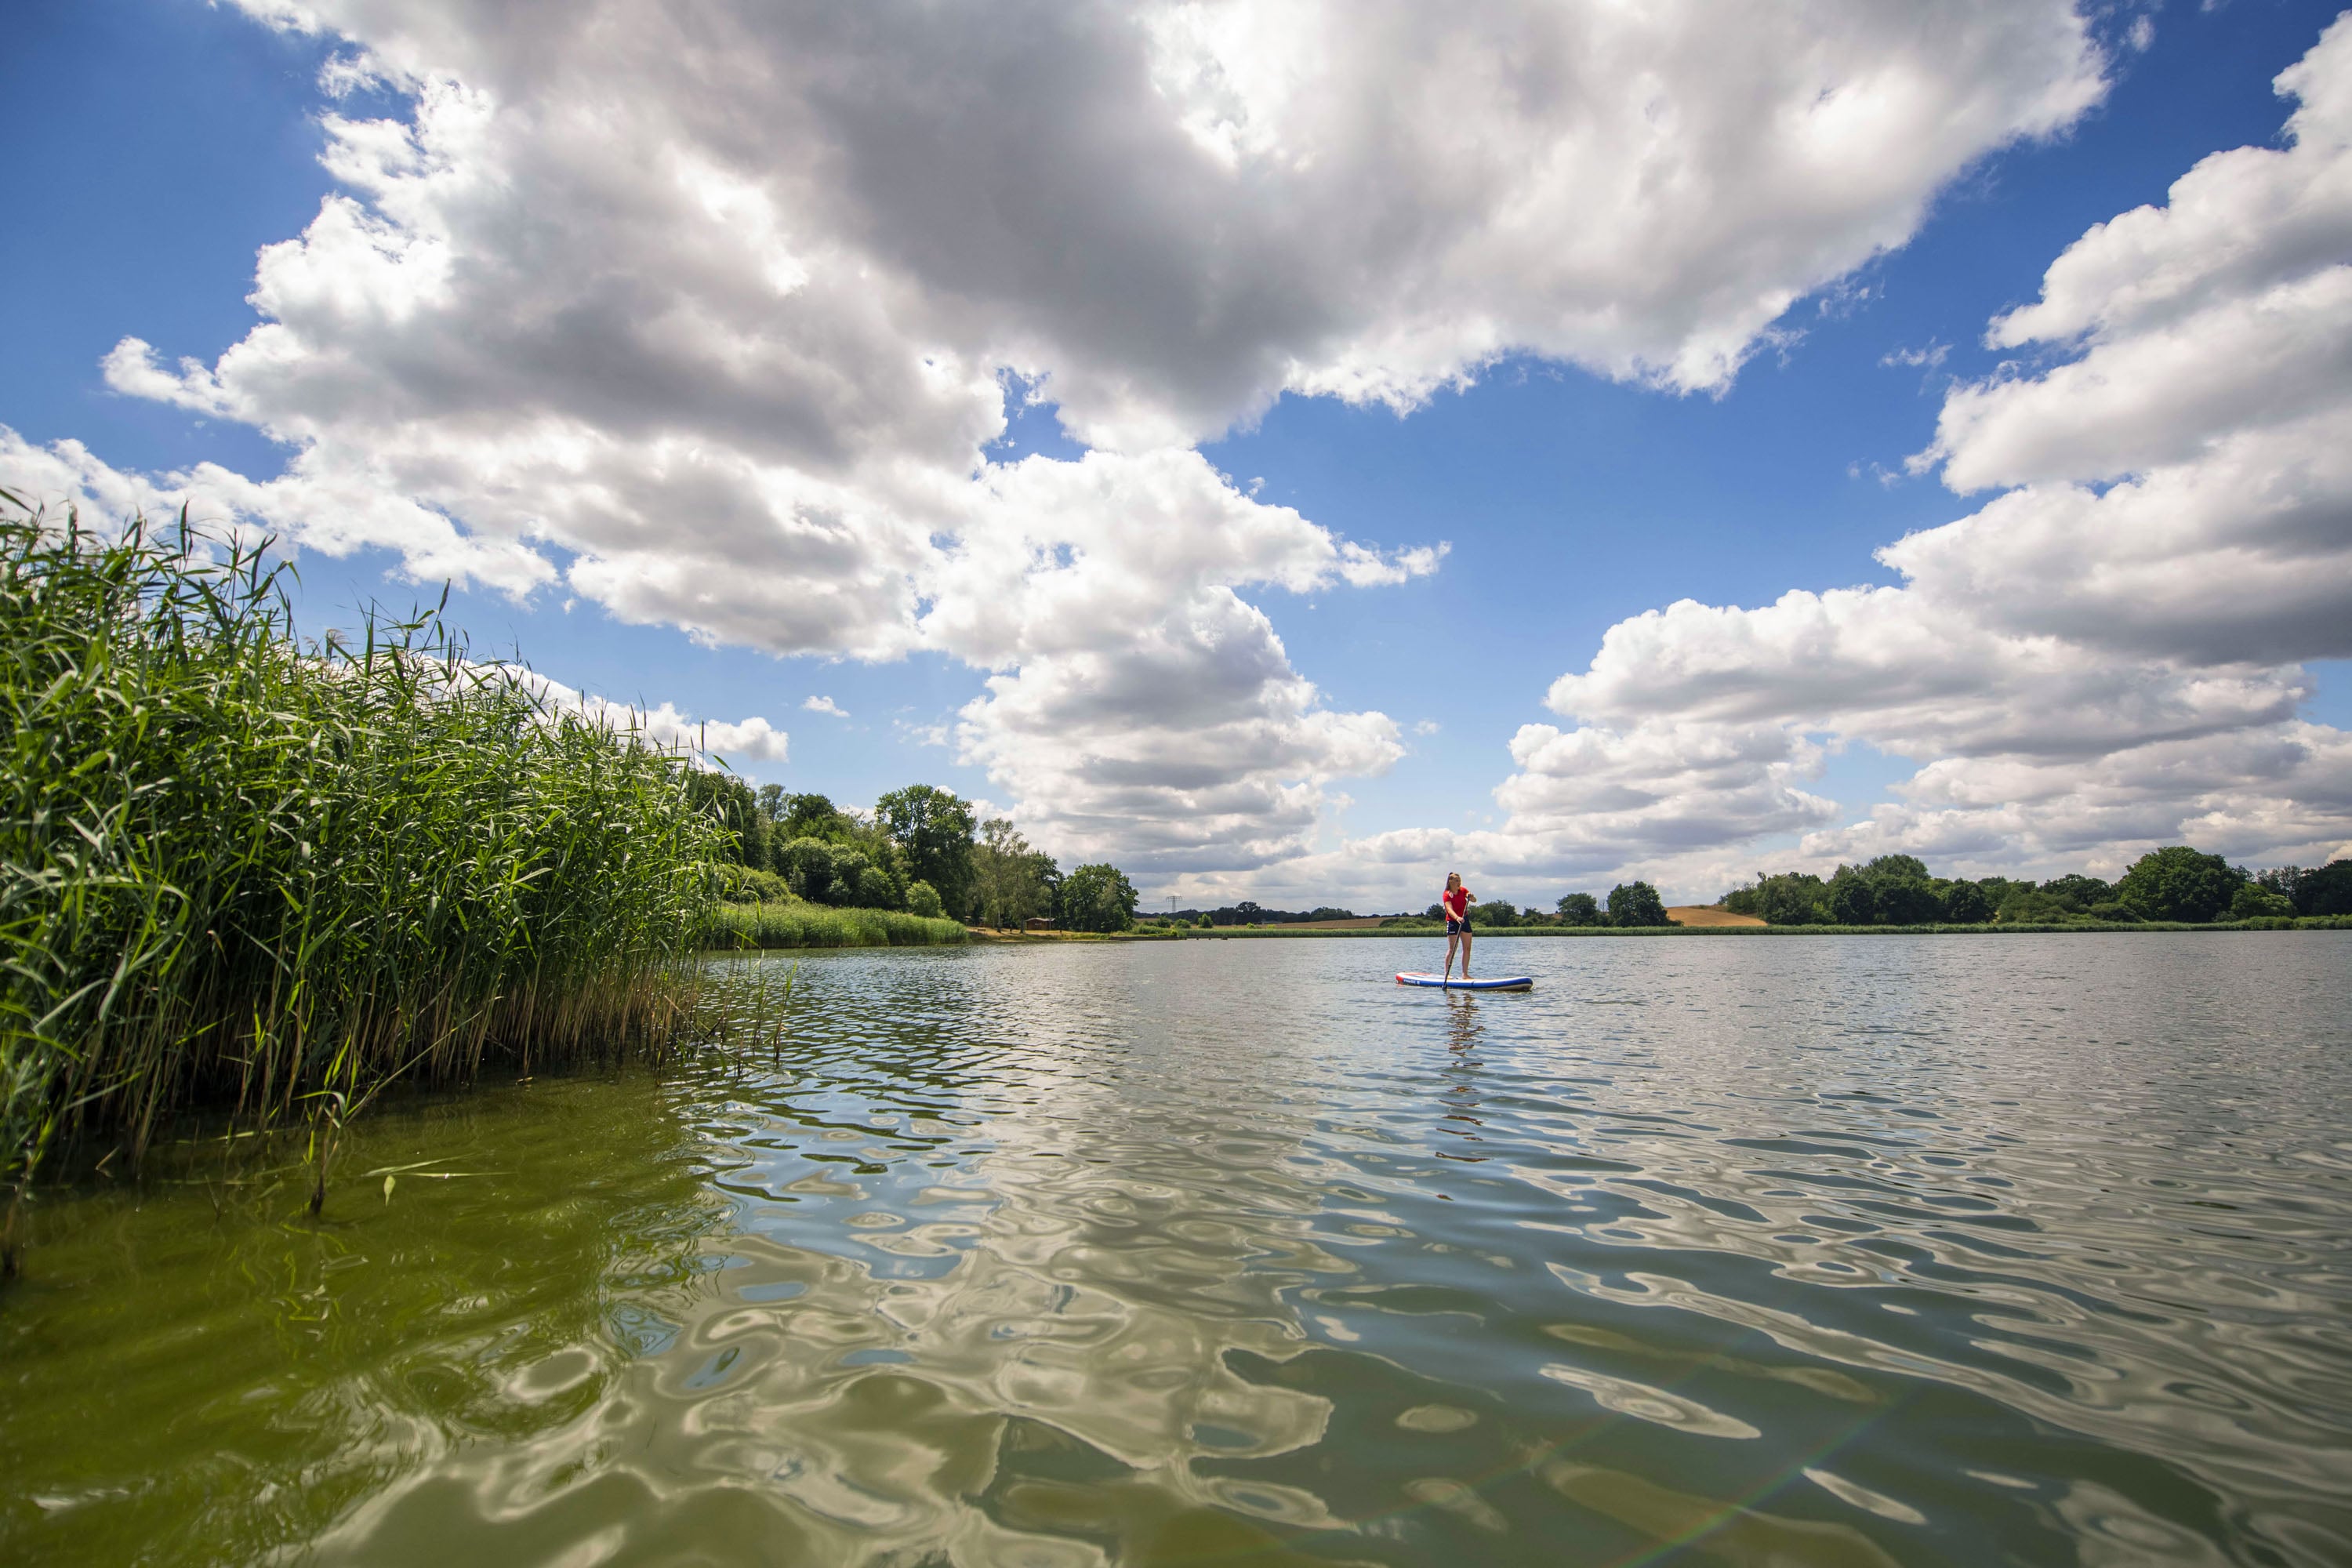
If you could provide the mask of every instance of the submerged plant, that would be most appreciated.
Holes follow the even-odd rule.
[[[519,1067],[666,1047],[685,1019],[725,829],[688,797],[688,759],[603,720],[555,708],[526,669],[469,660],[433,612],[311,646],[298,644],[279,574],[262,548],[133,526],[117,538],[51,522],[0,491],[0,1143],[13,1221],[25,1182],[60,1134],[96,1129],[122,1137],[134,1162],[169,1112],[189,1103],[222,1103],[255,1123],[303,1114],[311,1121],[320,1186],[339,1124],[395,1077],[459,1080],[493,1057]]]

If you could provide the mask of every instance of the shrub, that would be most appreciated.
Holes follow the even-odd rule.
[[[931,919],[941,918],[943,911],[941,900],[936,889],[928,881],[917,880],[909,885],[907,893],[907,905],[908,912],[919,918]]]

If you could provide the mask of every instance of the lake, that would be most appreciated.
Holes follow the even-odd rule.
[[[1270,940],[772,954],[742,963],[798,977],[784,1053],[509,1085],[386,1109],[346,1142],[323,1223],[307,1220],[299,1143],[188,1142],[160,1152],[143,1180],[44,1195],[26,1279],[0,1294],[0,1558],[12,1563],[627,1563],[1163,1564],[2327,1564],[2352,1563],[2352,931],[2273,934],[1481,940],[1481,972],[1536,973],[1533,994],[1469,996],[1395,987],[1396,968],[1438,966],[1443,941]]]

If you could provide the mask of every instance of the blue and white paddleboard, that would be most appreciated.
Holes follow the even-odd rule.
[[[1472,991],[1531,990],[1534,982],[1532,976],[1470,979],[1455,978],[1449,980],[1439,974],[1415,972],[1396,973],[1396,983],[1403,985]]]

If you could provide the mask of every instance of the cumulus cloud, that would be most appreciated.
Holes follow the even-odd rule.
[[[803,705],[804,710],[842,718],[849,717],[845,710],[839,707],[830,696],[815,695],[806,699]]]
[[[2147,846],[2187,838],[2242,857],[2321,858],[2352,829],[2351,737],[2296,717],[2313,687],[2303,663],[2352,654],[2352,16],[2344,17],[2276,85],[2297,100],[2284,148],[2242,148],[2207,157],[2173,186],[2168,200],[2095,226],[2050,266],[2039,300],[1995,320],[1987,342],[2043,355],[1948,392],[1933,445],[1915,461],[1958,492],[2005,490],[1972,515],[1881,549],[1901,586],[1792,592],[1758,609],[1681,602],[1613,626],[1589,667],[1555,682],[1549,704],[1584,725],[1564,734],[1539,725],[1496,797],[1514,811],[1506,836],[1574,854],[1587,822],[1613,822],[1632,860],[1690,845],[1685,868],[1720,865],[1723,848],[1796,826],[1806,737],[1861,742],[1924,764],[1864,822],[1804,832],[1801,856],[1815,863],[1900,849],[1979,868],[2087,863],[2112,870]],[[1559,810],[1553,775],[1566,772],[1594,794]],[[1718,809],[1687,785],[1725,766]],[[1556,748],[1593,761],[1548,765]]]
[[[626,619],[775,652],[884,658],[930,647],[990,672],[956,743],[1068,845],[1173,863],[1244,866],[1304,846],[1338,776],[1384,768],[1399,749],[1388,717],[1328,710],[1248,593],[1393,584],[1437,566],[1436,541],[1376,550],[1242,494],[1188,449],[1294,392],[1405,407],[1514,352],[1684,393],[1723,389],[1791,302],[1909,237],[1940,185],[1993,149],[2064,129],[2103,91],[2103,57],[2067,0],[1902,6],[1840,0],[1805,8],[1383,0],[1148,0],[1133,5],[548,4],[480,0],[236,0],[263,22],[341,38],[322,89],[390,88],[409,96],[405,119],[322,118],[336,189],[304,232],[261,253],[252,300],[262,324],[209,365],[126,338],[106,363],[117,390],[260,427],[296,453],[278,479],[192,472],[225,505],[313,549],[391,548],[416,575],[476,580],[521,595],[552,583]],[[1084,461],[991,465],[1009,371],[1054,398]]]
[[[699,720],[680,712],[670,701],[650,708],[584,693],[536,671],[519,670],[519,679],[539,694],[551,710],[575,712],[624,731],[640,734],[656,744],[683,749],[719,764],[747,761],[783,763],[789,757],[789,736],[763,717],[754,716],[737,721]]]

